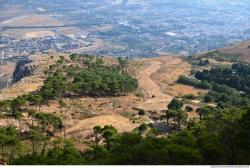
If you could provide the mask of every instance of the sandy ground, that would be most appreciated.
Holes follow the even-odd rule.
[[[159,112],[164,109],[166,109],[167,105],[173,98],[177,96],[181,96],[187,94],[192,94],[197,95],[201,92],[205,92],[202,90],[196,89],[192,87],[176,83],[176,81],[180,75],[189,75],[191,70],[191,66],[187,63],[182,61],[179,57],[164,56],[160,57],[148,59],[145,59],[144,64],[148,64],[148,67],[138,72],[138,76],[140,87],[144,92],[146,97],[145,101],[139,104],[138,108],[144,109],[148,111],[154,111]]]
[[[132,124],[130,120],[129,119],[119,115],[103,115],[95,117],[94,117],[82,120],[72,123],[74,125],[68,129],[67,129],[66,133],[70,135],[73,134],[79,134],[80,131],[81,135],[85,137],[89,135],[92,131],[94,126],[98,125],[99,126],[111,125],[116,128],[118,132],[122,133],[125,132],[129,132],[133,130],[135,128],[139,126],[139,124]]]
[[[189,86],[176,83],[180,75],[189,75],[191,71],[191,65],[190,65],[182,60],[181,58],[177,57],[160,57],[156,59],[161,62],[161,66],[156,72],[151,75],[152,80],[155,81],[160,88],[160,91],[165,94],[170,95],[173,97],[182,96],[186,94],[192,94],[197,96],[200,92],[204,92],[204,90],[200,90]]]
[[[139,72],[138,76],[139,84],[140,88],[144,91],[146,98],[145,102],[140,103],[138,107],[138,108],[143,109],[149,111],[149,110],[154,111],[158,111],[166,108],[166,106],[167,102],[171,101],[172,97],[172,96],[162,93],[159,86],[156,82],[151,79],[151,75],[158,71],[161,67],[161,62],[157,61],[152,61],[149,66],[145,69]]]

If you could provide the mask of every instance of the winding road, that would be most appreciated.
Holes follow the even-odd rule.
[[[167,104],[167,103],[171,101],[173,97],[169,95],[162,93],[159,86],[151,79],[151,75],[157,72],[161,67],[161,62],[157,61],[152,61],[149,66],[145,69],[140,71],[138,74],[139,78],[138,77],[140,89],[141,88],[144,91],[146,100],[142,103],[139,104],[138,108],[141,108],[147,110],[155,111],[159,111],[166,108]]]

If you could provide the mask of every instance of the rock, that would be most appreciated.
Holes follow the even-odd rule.
[[[21,80],[22,78],[32,75],[35,68],[34,65],[31,64],[32,61],[31,60],[27,58],[28,59],[21,60],[18,62],[13,73],[12,82],[13,83],[15,83]]]

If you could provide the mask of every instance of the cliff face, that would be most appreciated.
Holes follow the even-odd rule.
[[[17,64],[13,73],[12,82],[15,83],[21,80],[22,78],[32,75],[35,68],[34,65],[30,64],[32,61],[30,59],[26,59],[24,60],[20,60]]]

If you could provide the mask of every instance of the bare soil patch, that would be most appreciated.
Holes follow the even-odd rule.
[[[88,137],[92,135],[93,126],[94,127],[98,125],[99,126],[111,125],[114,127],[121,133],[125,132],[129,132],[133,130],[135,128],[139,126],[138,124],[134,123],[134,124],[126,118],[119,115],[100,115],[102,116],[98,116],[82,120],[78,121],[73,121],[75,122],[71,124],[73,125],[66,131],[68,135],[80,135],[84,137]]]
[[[40,38],[49,36],[53,36],[56,34],[54,32],[47,30],[43,30],[45,31],[36,31],[28,32],[24,35],[28,38]]]

